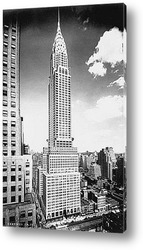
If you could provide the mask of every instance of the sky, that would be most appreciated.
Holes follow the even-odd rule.
[[[60,21],[61,29],[67,48],[69,63],[71,70],[71,96],[72,126],[72,137],[74,137],[73,145],[77,147],[79,152],[100,150],[105,147],[110,146],[118,153],[125,151],[126,141],[126,84],[125,80],[126,76],[126,23],[124,18],[125,12],[123,4],[101,5],[67,7],[60,7]],[[31,150],[42,152],[42,148],[47,145],[46,139],[48,138],[48,110],[47,106],[48,100],[47,89],[50,70],[50,56],[57,28],[57,8],[44,8],[42,9],[25,9],[19,11],[21,27],[20,50],[20,87],[21,115],[24,119],[24,137],[25,143],[29,145]]]

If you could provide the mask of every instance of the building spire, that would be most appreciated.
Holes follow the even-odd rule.
[[[60,30],[60,11],[58,6],[58,30]]]

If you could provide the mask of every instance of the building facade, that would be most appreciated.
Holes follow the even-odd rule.
[[[22,123],[23,119],[20,115],[20,54],[19,56],[20,48],[20,26],[18,20],[17,12],[9,11],[4,11],[3,14],[3,118],[3,183],[3,207],[4,225],[8,226],[12,216],[13,225],[14,223],[13,215],[11,215],[11,211],[15,211],[16,219],[19,212],[20,208],[25,203],[25,199],[26,195],[32,192],[32,155],[23,155],[22,144],[23,144],[22,135]],[[25,207],[26,210],[30,204],[29,202]]]
[[[31,194],[26,194],[25,199],[23,202],[19,203],[19,206],[16,205],[18,204],[12,204],[8,206],[4,205],[3,208],[3,225],[6,226],[10,226],[27,227],[36,227],[36,209],[34,201]]]
[[[101,165],[101,173],[103,178],[106,178],[111,180],[112,182],[113,176],[113,170],[116,166],[116,159],[115,154],[112,147],[106,147],[106,148],[101,150],[98,154],[98,164]]]
[[[58,26],[56,36],[53,45],[50,63],[50,73],[48,89],[49,107],[49,135],[48,146],[47,165],[47,169],[46,173],[43,173],[43,200],[45,207],[45,213],[46,219],[55,218],[61,216],[65,216],[69,214],[79,213],[81,211],[80,190],[80,174],[78,171],[78,159],[77,148],[72,147],[72,143],[73,139],[71,136],[71,87],[70,89],[71,79],[70,72],[68,64],[68,58],[66,46],[64,39],[61,32],[60,26],[60,22],[58,19]]]
[[[21,145],[22,135],[21,131],[22,127],[22,123],[20,115],[20,99],[19,66],[20,61],[19,56],[19,40],[20,38],[19,25],[16,17],[12,17],[9,21],[8,16],[4,15],[3,41],[3,156],[10,156],[21,155]]]
[[[89,168],[88,175],[96,179],[97,181],[98,177],[101,177],[101,169],[100,165],[99,165],[96,163],[91,163],[91,164]]]
[[[23,156],[3,157],[3,204],[7,204],[24,202],[24,195],[27,193],[31,193],[32,191],[32,156],[30,155],[23,155]]]

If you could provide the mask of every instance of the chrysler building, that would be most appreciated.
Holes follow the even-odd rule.
[[[80,174],[78,170],[78,159],[77,148],[72,147],[72,143],[73,139],[71,135],[71,77],[68,62],[68,57],[66,45],[61,31],[59,13],[58,14],[58,23],[57,32],[54,41],[50,61],[50,74],[48,86],[49,120],[49,132],[47,162],[47,170],[43,174],[43,199],[45,214],[46,219],[55,218],[69,215],[78,213],[81,211],[80,188]]]

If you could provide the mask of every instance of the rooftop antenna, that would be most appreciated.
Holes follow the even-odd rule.
[[[58,6],[58,29],[60,29],[60,11]]]

